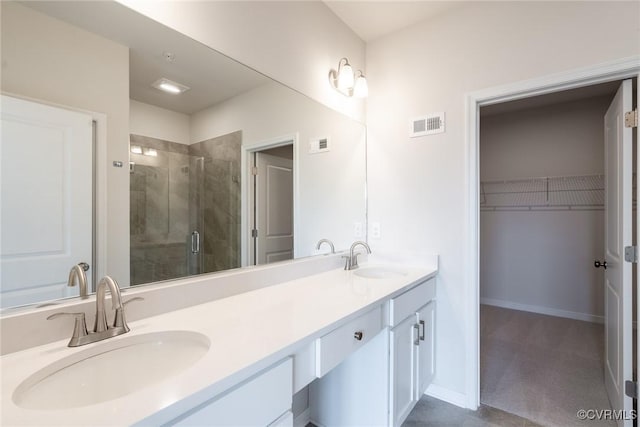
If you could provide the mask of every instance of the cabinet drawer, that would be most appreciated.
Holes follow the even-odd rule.
[[[293,355],[293,393],[296,393],[313,381],[316,377],[316,340],[313,340],[308,344],[298,349]]]
[[[396,326],[406,318],[417,311],[421,307],[428,303],[431,300],[435,298],[435,278],[431,278],[425,282],[398,296],[398,297],[391,299],[389,304],[390,310],[389,316],[390,326]]]
[[[180,426],[267,426],[291,408],[292,400],[292,358],[288,358],[278,365],[259,375],[250,379],[223,396],[204,403],[185,414],[170,424]]]
[[[382,311],[381,307],[377,307],[342,326],[317,340],[316,351],[316,373],[319,378],[324,375],[344,360],[353,352],[360,348],[382,330]],[[356,334],[360,335],[362,339],[356,339]]]

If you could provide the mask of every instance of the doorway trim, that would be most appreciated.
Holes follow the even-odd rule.
[[[300,210],[298,193],[299,185],[299,137],[299,133],[292,133],[246,145],[242,145],[241,154],[241,213],[241,266],[248,266],[251,259],[251,255],[253,248],[253,243],[250,243],[249,235],[253,221],[253,215],[251,199],[253,198],[253,190],[250,185],[249,180],[253,157],[253,153],[282,146],[292,145],[293,149],[293,200],[294,244],[294,260],[299,253],[299,239],[294,238],[299,234],[299,210]]]
[[[479,222],[480,218],[479,193],[479,115],[480,107],[546,94],[629,78],[640,77],[640,55],[572,70],[547,76],[489,88],[467,93],[465,97],[465,169],[466,173],[465,182],[466,219],[465,224],[465,294],[466,298],[465,339],[466,356],[465,367],[465,391],[467,408],[476,410],[480,403],[480,320],[479,316],[480,298],[480,280],[479,261],[480,249]]]

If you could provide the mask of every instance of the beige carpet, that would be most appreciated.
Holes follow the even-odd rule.
[[[545,426],[554,427],[587,426],[616,426],[614,421],[581,421],[575,416],[578,409],[611,409],[605,389],[603,371],[604,325],[482,305],[481,313],[481,403],[518,415]]]

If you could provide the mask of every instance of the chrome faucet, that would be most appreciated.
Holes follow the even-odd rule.
[[[343,256],[346,260],[344,270],[351,270],[359,268],[357,258],[360,253],[354,251],[357,246],[363,246],[366,250],[368,254],[371,254],[371,250],[369,246],[366,242],[362,241],[357,241],[352,244],[350,248],[350,252],[348,256]]]
[[[71,268],[67,284],[68,287],[74,287],[77,283],[79,286],[79,292],[80,298],[85,299],[88,297],[87,288],[87,277],[85,272],[89,269],[89,264],[82,262]]]
[[[334,245],[329,239],[322,239],[318,241],[316,248],[316,250],[319,250],[322,244],[325,243],[329,245],[331,249],[331,254],[335,254],[335,250]]]
[[[92,332],[87,332],[85,313],[56,313],[47,317],[47,321],[53,319],[64,316],[71,316],[75,318],[75,322],[73,334],[68,346],[73,347],[80,346],[99,341],[126,333],[130,331],[126,321],[124,307],[130,302],[144,299],[139,297],[133,298],[123,303],[121,300],[121,295],[119,287],[116,281],[108,276],[106,276],[98,283],[96,295],[96,311],[95,324]],[[115,312],[113,326],[108,326],[104,305],[105,305],[105,294],[107,287],[111,294],[113,308]]]

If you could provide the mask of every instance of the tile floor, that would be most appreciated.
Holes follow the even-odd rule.
[[[412,411],[403,425],[404,427],[493,427],[498,426],[503,427],[541,427],[540,425],[515,415],[493,408],[483,405],[476,411],[461,408],[427,396],[423,396]]]

